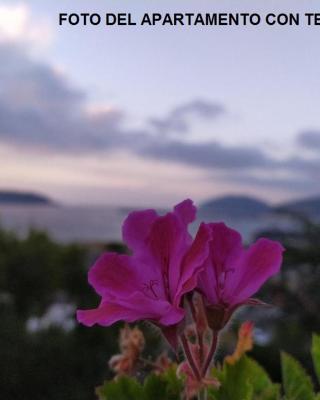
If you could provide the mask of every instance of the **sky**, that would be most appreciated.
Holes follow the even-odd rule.
[[[221,12],[294,13],[317,12],[317,0],[280,0],[267,2],[227,0],[144,0],[71,0],[67,2],[35,0],[0,0],[0,188],[37,191],[68,204],[143,206],[167,206],[188,197],[200,202],[210,198],[230,194],[252,195],[273,203],[320,194],[319,174],[320,160],[320,56],[319,52],[320,26],[279,26],[163,27],[125,26],[119,27],[58,25],[58,13],[65,12],[131,13],[136,21],[146,12]]]

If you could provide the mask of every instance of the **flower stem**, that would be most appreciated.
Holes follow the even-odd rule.
[[[200,363],[201,367],[203,365],[204,357],[204,349],[203,336],[202,334],[198,332],[198,337],[199,351],[199,355]]]
[[[195,362],[189,346],[189,343],[184,333],[182,333],[181,336],[181,340],[184,351],[189,364],[196,379],[200,381],[201,380],[201,376],[198,368]]]
[[[187,298],[191,312],[194,322],[196,322],[196,310],[191,296],[187,296]]]
[[[187,297],[187,298],[191,312],[192,317],[196,326],[197,337],[199,348],[199,355],[200,365],[202,366],[204,359],[203,361],[204,355],[204,348],[203,337],[203,333],[199,331],[197,323],[197,314],[196,309],[193,302],[192,297]]]
[[[210,349],[204,364],[202,369],[201,374],[204,378],[211,363],[216,350],[218,338],[218,331],[213,331],[212,336],[212,340]]]

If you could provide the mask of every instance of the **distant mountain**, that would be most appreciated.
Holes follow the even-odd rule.
[[[277,211],[289,211],[302,213],[307,215],[308,216],[320,216],[320,196],[318,197],[307,198],[290,202],[281,204],[274,209]]]
[[[222,197],[215,199],[210,200],[201,205],[200,210],[200,215],[212,215],[216,216],[220,215],[225,216],[240,218],[256,216],[268,213],[272,211],[272,208],[266,203],[262,201],[252,197],[244,196],[238,196],[228,196]]]
[[[30,205],[49,205],[53,203],[48,197],[38,194],[30,192],[10,191],[0,190],[0,204],[4,204],[23,205],[21,204]]]

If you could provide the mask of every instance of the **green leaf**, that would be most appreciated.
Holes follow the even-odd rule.
[[[265,370],[254,360],[248,357],[244,356],[245,360],[245,364],[247,379],[249,380],[253,387],[254,393],[256,395],[260,395],[272,386],[272,382],[269,377]]]
[[[315,334],[314,334],[312,338],[312,343],[311,352],[313,360],[314,367],[316,372],[319,383],[320,383],[320,336]]]
[[[247,357],[243,356],[242,358],[233,365],[225,363],[221,372],[219,373],[214,373],[215,376],[219,375],[219,378],[221,385],[219,389],[210,389],[210,394],[211,398],[218,400],[253,400],[253,387],[249,380],[249,376],[247,368]]]
[[[101,387],[97,388],[96,392],[100,400],[141,400],[143,397],[143,389],[141,385],[133,378],[128,377],[124,376],[114,381],[106,381]]]
[[[211,399],[218,400],[278,400],[280,396],[280,390],[279,385],[273,384],[270,378],[264,369],[254,360],[245,355],[243,355],[235,364],[231,365],[225,362],[222,370],[214,369],[213,374],[221,383],[221,387],[218,389],[210,389],[210,393]]]
[[[283,383],[286,399],[287,400],[315,400],[315,395],[313,389],[312,383],[310,377],[306,373],[302,366],[291,356],[285,353],[282,353],[281,358],[282,369]]]
[[[167,387],[167,382],[163,381],[165,380],[159,376],[152,374],[148,376],[149,377],[145,380],[144,387],[144,399],[148,399],[161,400],[166,399]]]
[[[144,400],[180,400],[183,387],[183,381],[176,376],[176,372],[174,368],[170,368],[161,375],[156,375],[152,374],[145,380],[144,387]]]
[[[170,368],[160,375],[150,374],[145,380],[143,385],[139,383],[136,379],[125,376],[119,378],[113,381],[106,381],[101,387],[97,388],[96,393],[100,400],[174,400],[178,400],[181,398],[181,394],[183,390],[183,381],[176,376],[176,368]]]
[[[246,356],[244,356],[246,360],[246,373],[248,377],[248,381],[249,381],[253,388],[253,398],[256,400],[278,400],[280,397],[280,386],[276,384],[273,384],[269,376],[262,366],[261,366],[254,360]]]

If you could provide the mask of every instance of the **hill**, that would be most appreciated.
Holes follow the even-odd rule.
[[[47,197],[36,193],[28,192],[12,191],[0,190],[0,204],[11,204],[18,205],[22,204],[33,205],[48,205],[52,204],[52,201]]]
[[[200,213],[203,215],[220,215],[225,216],[236,217],[240,218],[256,216],[268,213],[272,210],[270,206],[266,203],[262,201],[252,197],[246,196],[226,196],[210,200],[206,202],[200,206]]]
[[[281,204],[277,207],[276,206],[276,211],[286,211],[297,212],[305,214],[310,217],[315,216],[320,216],[320,197],[314,197],[310,198],[307,198],[290,202]]]

